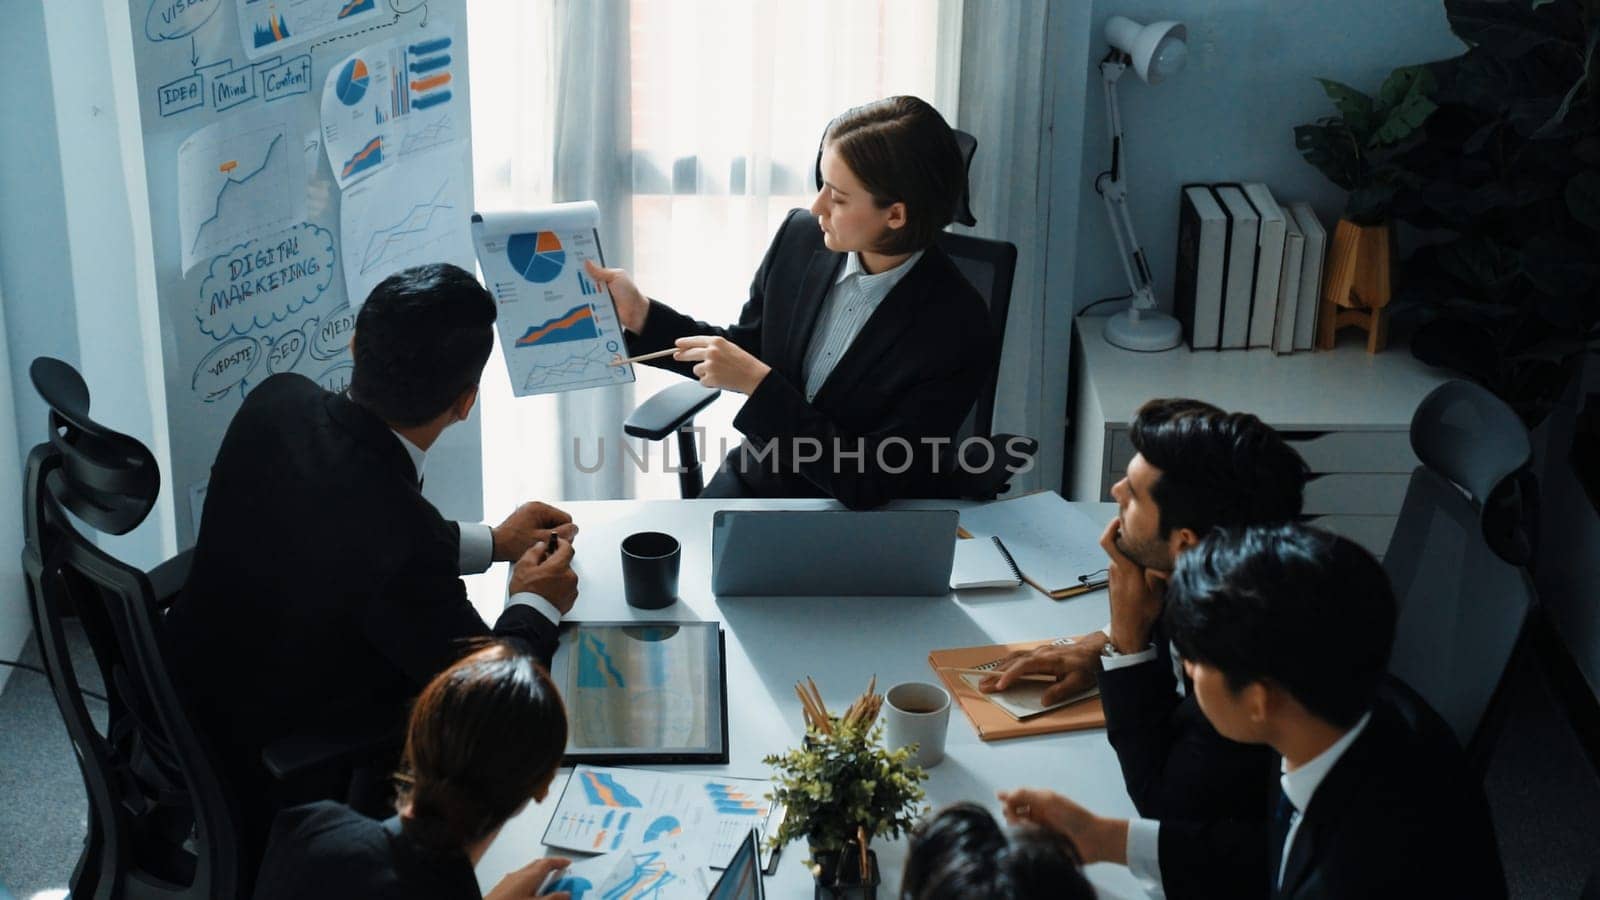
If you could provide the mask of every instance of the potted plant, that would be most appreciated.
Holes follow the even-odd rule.
[[[1435,86],[1432,74],[1422,66],[1409,66],[1392,71],[1374,98],[1339,81],[1317,79],[1340,113],[1294,129],[1296,145],[1303,157],[1349,194],[1346,208],[1334,231],[1325,268],[1323,296],[1318,312],[1318,347],[1331,350],[1338,327],[1358,325],[1367,330],[1369,353],[1382,349],[1387,339],[1387,307],[1391,297],[1394,238],[1390,223],[1392,204],[1408,173],[1397,161],[1421,138],[1423,126],[1435,108],[1430,96]]]
[[[1462,54],[1429,65],[1435,77],[1437,110],[1429,120],[1426,137],[1405,154],[1407,177],[1393,199],[1394,217],[1432,238],[1408,259],[1397,307],[1417,323],[1411,351],[1424,362],[1456,370],[1490,388],[1535,428],[1560,402],[1594,344],[1600,322],[1600,268],[1594,249],[1600,241],[1600,5],[1591,0],[1447,0],[1444,5],[1452,31],[1468,46]]]
[[[1600,2],[1589,0],[1445,0],[1450,29],[1467,45],[1462,54],[1429,65],[1438,85],[1426,138],[1406,154],[1407,182],[1394,198],[1394,217],[1431,238],[1409,257],[1396,296],[1396,315],[1413,320],[1412,353],[1426,363],[1455,370],[1489,388],[1517,410],[1532,432],[1542,511],[1533,569],[1543,610],[1563,638],[1592,633],[1600,617],[1595,597],[1600,584],[1600,441],[1600,376],[1594,354],[1600,334],[1600,191]],[[1575,643],[1573,654],[1592,681],[1600,676]]]
[[[830,714],[810,678],[797,686],[807,729],[802,746],[763,760],[775,770],[775,787],[769,798],[786,806],[786,816],[771,842],[780,846],[803,836],[809,841],[817,900],[840,898],[871,900],[880,881],[875,854],[868,847],[875,837],[898,837],[912,826],[920,814],[926,771],[908,762],[914,746],[891,751],[883,746],[882,726],[876,722],[884,698],[875,692],[875,682],[840,716]]]

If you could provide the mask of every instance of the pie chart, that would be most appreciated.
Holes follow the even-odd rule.
[[[563,271],[566,259],[564,250],[555,233],[547,231],[511,235],[507,243],[507,254],[512,267],[526,280],[535,283],[548,283],[556,279]]]
[[[352,58],[340,72],[336,84],[336,96],[347,106],[353,106],[362,100],[368,86],[369,74],[365,62],[359,58]]]

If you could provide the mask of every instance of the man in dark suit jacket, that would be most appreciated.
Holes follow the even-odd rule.
[[[1204,717],[1187,685],[1181,684],[1166,639],[1159,626],[1165,582],[1181,555],[1218,527],[1284,522],[1299,514],[1306,471],[1304,460],[1271,428],[1249,413],[1227,413],[1209,404],[1188,399],[1156,399],[1140,408],[1129,431],[1136,454],[1112,492],[1120,509],[1100,540],[1108,558],[1110,625],[1106,630],[1076,637],[1072,644],[1018,654],[1001,674],[983,683],[984,690],[1004,690],[1025,673],[1048,673],[1059,679],[1046,694],[1078,692],[1098,681],[1110,740],[1117,753],[1127,790],[1143,820],[1135,823],[1136,841],[1151,849],[1182,821],[1200,822],[1211,832],[1217,822],[1234,822],[1220,831],[1213,849],[1233,872],[1252,868],[1241,860],[1258,853],[1266,805],[1275,787],[1274,758],[1269,749],[1226,740]],[[1169,897],[1186,897],[1183,876],[1162,878]],[[1237,896],[1259,893],[1265,887],[1253,879]]]
[[[590,268],[590,274],[610,288],[632,355],[678,346],[676,356],[651,363],[748,397],[732,423],[746,436],[704,490],[709,497],[832,497],[852,508],[872,507],[900,497],[953,496],[955,436],[995,370],[998,337],[991,333],[986,304],[935,241],[965,190],[965,170],[952,133],[936,111],[915,98],[895,97],[849,111],[831,124],[819,164],[825,183],[810,210],[792,210],[778,230],[757,272],[737,324],[724,328],[694,319],[642,294],[622,270]]]
[[[1373,556],[1348,540],[1296,524],[1218,531],[1181,558],[1168,589],[1165,624],[1192,681],[1199,707],[1220,733],[1233,740],[1269,746],[1278,754],[1279,783],[1254,871],[1229,871],[1218,847],[1244,838],[1233,822],[1162,823],[1159,848],[1163,887],[1174,874],[1182,876],[1185,896],[1228,897],[1254,895],[1311,900],[1326,898],[1505,897],[1505,882],[1486,800],[1446,725],[1413,693],[1398,684],[1383,694],[1397,609],[1386,575]],[[1049,792],[1024,791],[1006,795],[1008,815],[1047,823],[1076,838],[1088,861],[1130,862],[1134,850],[1127,821],[1100,818]],[[1252,881],[1261,887],[1241,895],[1239,886]]]
[[[543,504],[525,504],[496,528],[447,522],[420,492],[424,454],[446,426],[466,418],[476,398],[478,380],[492,344],[496,304],[474,277],[453,265],[409,269],[380,283],[360,311],[353,341],[354,371],[348,396],[328,392],[304,377],[287,373],[268,378],[251,391],[228,428],[212,469],[190,580],[166,620],[174,667],[243,802],[248,827],[259,834],[269,822],[262,750],[286,736],[346,734],[357,724],[400,732],[411,697],[465,650],[465,642],[491,632],[467,599],[461,573],[486,569],[491,559],[514,560],[508,603],[493,633],[519,639],[547,666],[556,645],[558,622],[576,598],[569,516]],[[386,778],[386,759],[372,761]]]

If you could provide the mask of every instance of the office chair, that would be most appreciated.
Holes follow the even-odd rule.
[[[153,454],[139,441],[99,425],[89,417],[89,393],[78,373],[60,360],[40,358],[30,368],[33,384],[49,407],[49,440],[31,450],[26,465],[23,562],[34,625],[50,684],[77,756],[88,797],[88,833],[70,883],[74,898],[228,898],[241,893],[236,815],[208,747],[195,730],[165,664],[158,606],[182,585],[187,559],[174,560],[152,576],[102,552],[73,520],[103,534],[124,535],[141,523],[155,503],[161,480]],[[72,612],[80,619],[104,679],[109,705],[107,729],[99,732],[85,707],[68,642],[65,618]]]
[[[89,415],[90,395],[79,373],[63,361],[40,357],[29,368],[33,384],[48,406],[49,440],[32,449],[26,465],[23,563],[32,617],[47,675],[79,762],[90,806],[85,846],[71,878],[72,897],[178,900],[248,896],[259,847],[246,837],[233,794],[206,739],[196,730],[182,686],[172,679],[160,617],[188,580],[189,550],[146,573],[104,554],[74,521],[111,536],[129,533],[146,518],[159,493],[160,475],[155,458],[141,442],[96,423]],[[353,723],[342,733],[295,735],[266,748],[262,760],[280,805],[338,795],[331,790],[350,763],[399,746],[400,735],[386,723]],[[107,689],[109,726],[101,733],[85,708],[68,642],[66,618],[79,617]]]
[[[1037,440],[1007,434],[990,435],[999,370],[998,357],[982,391],[952,444],[965,450],[961,465],[948,467],[963,474],[947,484],[949,496],[988,500],[1007,489],[1009,473],[1025,465],[1038,450]],[[688,500],[699,496],[703,488],[703,476],[693,428],[694,417],[718,398],[720,391],[703,387],[698,382],[688,381],[659,391],[634,410],[624,422],[625,434],[658,442],[675,433],[678,441],[680,496]],[[1017,255],[1015,244],[942,231],[936,241],[988,305],[993,333],[1004,339]],[[956,129],[954,136],[968,170],[978,145],[974,136]],[[969,227],[976,224],[965,192],[956,203],[955,222]],[[814,171],[816,188],[822,187],[820,164],[823,147],[819,144]],[[983,438],[982,444],[967,439]]]
[[[1383,564],[1395,590],[1400,612],[1390,671],[1421,695],[1448,723],[1480,774],[1485,771],[1505,710],[1498,696],[1504,677],[1523,642],[1524,627],[1537,594],[1526,567],[1536,542],[1537,485],[1529,470],[1531,446],[1526,428],[1510,408],[1478,385],[1453,380],[1437,387],[1421,402],[1411,422],[1411,443],[1421,465],[1413,472]]]

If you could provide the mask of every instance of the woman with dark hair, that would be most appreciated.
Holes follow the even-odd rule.
[[[991,900],[1091,900],[1096,895],[1082,874],[1078,852],[1065,836],[1041,827],[1024,826],[1008,830],[1001,827],[987,810],[973,803],[959,803],[947,807],[918,826],[911,834],[909,851],[902,877],[901,900],[960,900],[979,896]]]
[[[675,347],[672,357],[651,363],[747,397],[733,424],[746,436],[705,489],[706,497],[832,497],[855,509],[875,506],[899,497],[947,496],[954,438],[993,371],[997,350],[984,301],[934,241],[966,194],[966,168],[953,132],[934,107],[915,97],[898,95],[848,110],[830,123],[824,136],[819,165],[823,185],[809,210],[793,210],[778,230],[757,272],[737,324],[723,328],[694,319],[642,294],[623,270],[588,267],[592,278],[609,286],[632,356]]]
[[[255,900],[307,900],[360,897],[387,900],[483,900],[473,869],[506,821],[532,801],[546,798],[566,745],[567,721],[561,698],[543,667],[508,642],[494,641],[476,650],[436,677],[422,692],[412,710],[398,782],[397,816],[384,822],[371,820],[337,803],[322,802],[283,811],[276,819],[254,894]],[[488,900],[543,897],[547,900],[566,900],[568,894],[537,895],[549,874],[566,866],[569,860],[547,857],[505,877],[488,895]]]

